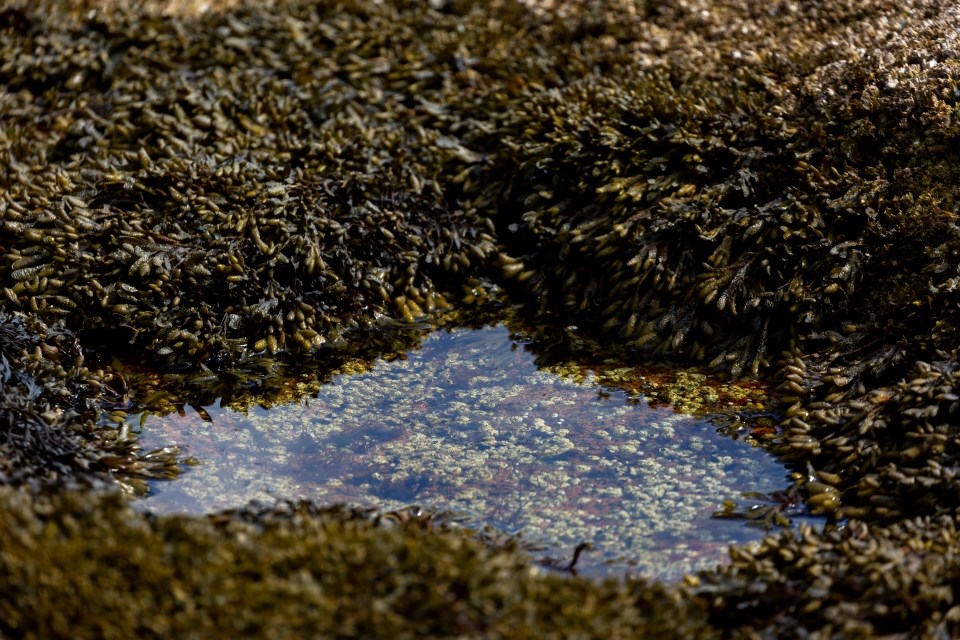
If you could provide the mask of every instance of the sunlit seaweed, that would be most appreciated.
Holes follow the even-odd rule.
[[[55,3],[6,3],[0,11],[0,297],[2,308],[2,469],[6,483],[43,490],[158,472],[122,428],[102,429],[101,403],[125,394],[122,373],[109,367],[110,352],[138,351],[157,365],[220,372],[252,357],[349,351],[382,322],[410,322],[461,297],[477,300],[491,279],[546,313],[652,355],[667,355],[743,375],[771,376],[788,396],[781,455],[805,475],[807,505],[837,517],[836,529],[783,534],[755,552],[735,549],[733,567],[690,580],[689,591],[672,591],[629,582],[618,595],[573,580],[557,591],[531,589],[522,603],[566,621],[595,613],[607,636],[647,622],[662,631],[660,612],[674,611],[677,635],[728,630],[786,636],[889,633],[958,635],[954,512],[960,503],[956,474],[957,198],[958,13],[951,3],[935,1],[806,3],[478,2],[252,3],[187,18],[164,16],[146,5],[64,13]],[[51,550],[81,538],[68,526],[61,537],[4,537],[3,575],[19,616],[3,616],[11,635],[52,616],[65,603],[20,580]],[[203,524],[164,525],[139,521],[88,496],[45,505],[5,488],[4,501],[33,532],[69,511],[115,513],[110,526],[148,528],[150,539],[201,539]],[[478,629],[444,616],[436,627],[416,626],[430,616],[402,599],[386,606],[396,626],[452,634]],[[188,602],[211,592],[182,564]],[[110,588],[87,594],[80,607],[107,600]],[[209,609],[186,614],[201,630]],[[349,547],[360,555],[375,535]],[[456,583],[438,579],[435,595]],[[176,581],[161,570],[156,585]]]

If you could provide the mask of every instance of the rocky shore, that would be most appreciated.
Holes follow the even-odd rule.
[[[698,637],[950,637],[960,634],[958,534],[958,337],[960,12],[949,2],[575,2],[359,1],[250,3],[186,15],[143,6],[5,2],[0,9],[0,475],[0,633],[14,637],[206,636],[218,629],[246,635]],[[146,479],[176,474],[176,451],[142,452],[118,413],[130,391],[115,357],[228,381],[282,363],[394,349],[395,326],[475,302],[497,286],[515,300],[535,300],[528,313],[565,321],[645,358],[668,358],[781,385],[785,419],[777,454],[805,476],[797,485],[810,511],[832,520],[822,532],[803,527],[771,536],[756,550],[732,549],[732,564],[667,587],[634,580],[599,582],[538,572],[506,541],[485,541],[405,513],[388,517],[310,505],[281,505],[202,518],[152,518],[132,513],[114,491],[140,492]]]

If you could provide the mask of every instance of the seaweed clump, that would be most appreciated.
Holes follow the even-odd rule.
[[[658,636],[709,637],[702,606],[681,600],[664,588],[570,580],[556,574],[543,574],[509,546],[497,549],[452,532],[435,530],[421,518],[374,519],[369,513],[299,504],[247,510],[209,518],[164,517],[151,519],[134,513],[117,499],[66,494],[37,505],[20,492],[0,487],[4,516],[0,530],[5,541],[0,582],[5,596],[0,603],[0,632],[19,637],[202,637],[227,631],[239,637],[425,637],[454,635],[532,637],[568,637],[572,633],[590,633],[604,619],[603,631],[616,637]],[[35,571],[37,553],[46,558],[42,589]]]
[[[846,4],[827,20],[815,6],[781,8],[762,16],[732,3],[703,3],[703,11],[676,10],[635,25],[637,59],[615,74],[603,68],[499,111],[496,127],[466,138],[497,161],[470,170],[468,205],[490,213],[504,248],[497,261],[514,291],[537,296],[539,307],[655,356],[673,355],[741,375],[773,374],[791,406],[781,455],[837,490],[810,500],[820,512],[885,518],[948,513],[958,506],[956,486],[950,480],[956,429],[949,424],[956,409],[956,259],[960,246],[955,193],[958,89],[956,18],[944,7],[873,3],[868,10]],[[652,37],[670,15],[671,47]],[[886,25],[900,24],[894,36]]]
[[[127,427],[97,427],[105,418],[100,391],[112,381],[112,375],[99,370],[92,371],[83,365],[84,360],[75,336],[64,329],[52,329],[32,318],[0,311],[0,483],[28,487],[36,494],[72,488],[103,488],[117,482],[126,490],[145,489],[147,478],[169,478],[176,475],[176,450],[163,450],[143,453],[137,445],[136,438]]]
[[[232,14],[176,23],[117,10],[106,17],[95,11],[86,29],[53,33],[45,22],[20,12],[25,27],[3,33],[4,149],[12,162],[2,203],[4,259],[0,271],[6,306],[85,330],[132,327],[131,344],[154,364],[216,364],[254,353],[342,348],[344,331],[373,325],[384,315],[410,320],[447,306],[442,289],[496,249],[487,229],[468,224],[462,212],[446,202],[435,176],[443,156],[470,152],[418,123],[415,99],[436,74],[409,66],[391,69],[415,37],[409,29],[387,28],[397,10],[358,5],[352,10],[303,6],[300,15]]]

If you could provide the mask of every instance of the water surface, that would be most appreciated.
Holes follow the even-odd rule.
[[[624,572],[667,578],[725,561],[727,546],[759,539],[765,532],[734,521],[711,518],[725,500],[749,492],[771,493],[786,487],[786,469],[761,449],[719,434],[713,424],[598,383],[591,375],[583,379],[538,369],[532,354],[513,340],[503,326],[435,332],[405,358],[375,362],[369,372],[337,375],[313,397],[269,409],[251,408],[244,414],[214,405],[205,408],[206,417],[194,411],[146,419],[140,439],[146,448],[177,444],[200,462],[175,481],[155,483],[140,508],[159,513],[207,513],[259,500],[308,498],[319,503],[347,503],[389,510],[415,505],[434,511],[450,510],[543,547],[542,554],[565,559],[581,541],[593,544],[576,565],[587,573]]]

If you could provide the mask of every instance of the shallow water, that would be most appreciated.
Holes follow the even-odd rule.
[[[389,510],[415,505],[434,511],[450,510],[544,548],[540,554],[567,559],[580,541],[593,544],[577,563],[578,571],[594,574],[631,573],[667,579],[726,560],[728,544],[745,544],[764,536],[764,530],[710,517],[727,500],[747,492],[771,493],[787,486],[787,470],[761,449],[723,435],[709,422],[599,384],[592,375],[583,380],[538,369],[532,354],[515,342],[504,326],[434,332],[403,360],[377,361],[369,372],[337,376],[313,397],[269,409],[255,408],[244,414],[213,405],[205,408],[208,417],[188,409],[185,415],[149,416],[142,429],[141,442],[146,449],[176,444],[200,462],[175,481],[155,483],[138,507],[157,513],[205,513],[243,505],[250,500],[311,499],[319,503],[343,502]]]

